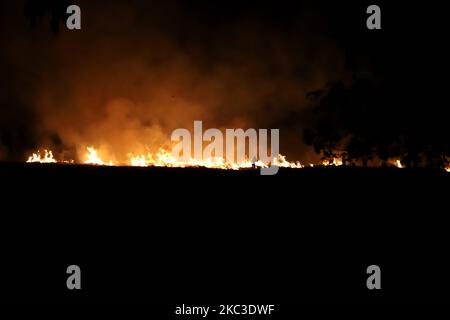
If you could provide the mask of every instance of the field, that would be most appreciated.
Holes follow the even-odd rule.
[[[442,273],[449,269],[446,261],[448,237],[445,218],[448,214],[448,196],[450,175],[440,171],[417,169],[336,167],[280,170],[279,175],[262,177],[256,170],[232,171],[200,169],[137,168],[1,163],[0,178],[2,186],[2,227],[4,291],[18,295],[33,295],[44,287],[48,295],[65,294],[65,266],[77,262],[85,271],[87,280],[82,294],[91,297],[151,297],[159,299],[194,298],[266,298],[333,297],[339,296],[362,297],[369,295],[365,287],[366,266],[379,263],[383,271],[384,294],[393,297],[440,295],[448,280]],[[29,285],[29,272],[33,273],[33,286]],[[420,283],[413,279],[415,274],[421,274]]]

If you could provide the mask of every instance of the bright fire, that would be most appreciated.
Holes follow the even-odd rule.
[[[241,162],[234,163],[228,162],[222,158],[194,159],[183,161],[172,155],[172,153],[164,149],[160,149],[156,154],[138,155],[128,154],[128,163],[123,163],[117,164],[111,160],[105,161],[101,158],[97,150],[93,147],[87,147],[85,157],[83,164],[89,165],[108,166],[154,167],[170,167],[175,168],[196,167],[200,167],[230,170],[236,170],[255,167],[260,168],[265,168],[269,165],[259,160],[255,161],[246,160]],[[54,163],[75,164],[74,160],[66,161],[59,161],[55,159],[51,150],[44,150],[43,154],[38,151],[30,156],[26,162],[29,163]],[[299,162],[289,162],[284,155],[280,155],[274,160],[274,164],[284,168],[293,168],[297,169],[316,166],[312,164],[305,166]],[[322,161],[321,166],[342,166],[343,162],[342,158],[335,158]],[[400,168],[404,168],[404,166],[398,158],[387,161],[393,166]],[[450,174],[450,164],[443,169]]]
[[[86,161],[85,159],[84,164],[97,165],[103,166],[106,165],[110,166],[114,166],[114,164],[111,160],[107,163],[106,163],[98,156],[98,152],[92,147],[87,147],[87,149],[88,153],[84,156],[86,156]]]
[[[54,159],[52,151],[45,150],[45,152],[44,157],[41,157],[41,155],[39,151],[36,152],[38,153],[34,153],[28,158],[27,163],[54,163],[58,162]]]
[[[389,162],[388,163],[392,166],[394,166],[401,169],[401,168],[405,168],[404,167],[400,160],[398,159],[391,159],[387,161]]]
[[[342,158],[333,158],[333,160],[332,161],[328,160],[324,160],[322,163],[323,166],[341,166],[343,165],[343,161]]]
[[[97,150],[93,147],[87,147],[85,157],[83,164],[89,165],[108,166],[121,166],[144,167],[175,167],[179,168],[192,167],[200,167],[221,169],[228,170],[236,170],[255,167],[261,168],[269,166],[258,159],[254,161],[247,160],[240,162],[234,163],[226,161],[225,159],[220,157],[203,159],[201,160],[191,158],[191,159],[183,161],[172,155],[172,153],[164,149],[160,149],[156,154],[138,155],[128,154],[129,159],[128,163],[115,164],[112,160],[106,161],[102,159]],[[75,163],[75,161],[57,161],[53,156],[52,151],[45,151],[43,158],[38,151],[28,158],[28,163]],[[299,162],[291,162],[287,161],[285,156],[280,155],[275,159],[274,164],[284,168],[303,168],[304,166]]]
[[[220,157],[216,157],[199,160],[191,158],[188,160],[183,161],[173,156],[171,152],[161,149],[155,154],[142,155],[136,156],[130,155],[130,161],[129,165],[133,166],[142,167],[154,166],[155,167],[176,167],[180,168],[189,167],[201,167],[223,169],[228,170],[226,169],[236,170],[246,168],[252,168],[253,166],[261,168],[263,167],[267,167],[268,165],[260,161],[253,162],[249,160],[235,163],[228,162],[224,159]],[[281,167],[294,168],[303,168],[302,164],[298,162],[288,162],[285,156],[280,155],[273,163]]]

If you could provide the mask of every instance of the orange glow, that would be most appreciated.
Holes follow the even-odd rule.
[[[328,160],[324,160],[322,163],[323,166],[341,166],[343,165],[343,161],[342,158],[333,158],[333,160],[332,161]]]
[[[391,165],[401,169],[401,168],[405,168],[404,167],[400,160],[398,159],[392,159],[388,160],[389,161],[387,162]]]

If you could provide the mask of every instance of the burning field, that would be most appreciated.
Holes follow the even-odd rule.
[[[182,161],[167,150],[162,149],[155,154],[140,155],[136,156],[129,154],[129,162],[116,162],[112,160],[103,160],[96,149],[92,147],[87,147],[84,162],[78,162],[74,160],[59,160],[55,158],[51,150],[38,151],[34,153],[27,159],[26,163],[49,164],[57,164],[86,165],[118,167],[155,167],[178,168],[206,168],[226,170],[235,170],[257,168],[264,168],[271,164],[258,161],[252,161],[248,159],[242,162],[228,162],[223,158],[211,158],[198,160],[192,158],[187,161]],[[273,165],[283,168],[297,169],[319,167],[335,167],[344,166],[343,158],[334,158],[330,160],[323,160],[322,163],[305,165],[299,162],[291,162],[287,161],[285,156],[279,155],[275,160]],[[383,165],[403,169],[404,167],[399,159],[391,159]],[[445,172],[450,172],[450,165],[442,168]]]
[[[40,152],[34,153],[28,158],[27,163],[79,164],[105,166],[120,166],[143,167],[170,167],[174,168],[199,167],[229,170],[236,170],[256,167],[260,168],[269,165],[258,161],[253,162],[249,160],[242,162],[228,162],[223,158],[211,158],[198,160],[192,158],[185,162],[181,161],[170,152],[166,150],[162,149],[154,155],[150,153],[146,155],[141,155],[135,156],[129,153],[129,161],[116,163],[112,160],[104,161],[99,155],[97,150],[92,147],[87,147],[84,162],[78,163],[73,160],[58,160],[54,158],[52,151],[46,150],[41,154]],[[279,167],[290,168],[303,168],[304,166],[299,162],[294,163],[288,162],[284,156],[280,155],[273,163]]]
[[[0,161],[76,165],[150,167],[199,167],[234,170],[274,166],[296,169],[329,166],[418,168],[422,167],[450,171],[449,134],[446,111],[439,108],[441,104],[403,93],[440,91],[417,88],[417,77],[408,73],[411,69],[407,61],[389,55],[380,48],[396,48],[398,38],[367,31],[362,32],[356,8],[311,1],[289,2],[279,7],[270,2],[261,4],[256,11],[252,5],[234,1],[212,5],[202,1],[190,5],[186,2],[155,3],[146,1],[112,2],[105,11],[102,1],[76,1],[84,13],[81,30],[67,30],[64,26],[65,12],[51,1],[8,1],[1,3],[1,20],[3,30],[14,30],[1,35],[0,62],[3,72],[0,88]],[[199,157],[193,154],[182,160],[174,156],[168,134],[176,128],[186,128],[197,118],[222,131],[226,128],[276,128],[280,130],[280,154],[270,161],[250,156],[234,160],[221,156]],[[345,25],[336,19],[337,14],[349,15]]]

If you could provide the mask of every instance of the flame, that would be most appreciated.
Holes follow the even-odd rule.
[[[120,166],[143,167],[170,167],[175,168],[198,167],[211,168],[227,170],[236,170],[250,168],[266,168],[271,165],[255,159],[252,161],[248,159],[240,162],[230,162],[220,157],[216,157],[198,160],[191,158],[183,161],[172,155],[170,151],[162,148],[155,154],[149,153],[146,155],[138,155],[128,154],[128,163],[117,164],[111,160],[107,162],[103,161],[98,152],[94,147],[87,147],[86,159],[82,164],[104,166]],[[44,150],[44,156],[38,151],[30,156],[26,162],[29,163],[48,163],[75,164],[77,163],[73,160],[56,161],[51,150]],[[307,167],[316,167],[311,163],[306,166],[299,162],[289,162],[284,155],[279,155],[273,162],[273,164],[283,168],[288,168],[299,169]],[[342,158],[334,158],[331,160],[323,160],[321,166],[342,166],[343,162]],[[388,163],[398,168],[405,168],[400,159],[390,159]],[[450,173],[450,164],[442,168],[446,171]]]
[[[405,167],[403,165],[400,160],[401,159],[390,159],[389,158],[388,163],[391,165],[401,169]]]
[[[114,166],[114,164],[111,160],[107,163],[104,162],[98,155],[97,149],[96,151],[94,147],[87,147],[87,149],[88,153],[84,156],[86,156],[86,161],[85,159],[84,164],[97,165],[103,166],[107,165],[110,166]]]
[[[52,151],[45,150],[44,149],[45,153],[44,157],[41,157],[40,152],[34,153],[28,158],[27,163],[54,163],[58,162],[54,159]]]
[[[134,167],[148,167],[147,160],[146,162],[146,158],[144,155],[133,157],[135,156],[130,155],[131,157],[130,161],[130,165]]]
[[[235,163],[231,163],[224,160],[223,158],[219,157],[208,158],[200,160],[191,158],[183,161],[172,155],[172,153],[164,149],[160,149],[156,154],[152,154],[135,156],[131,155],[130,162],[130,166],[145,167],[151,166],[158,167],[175,167],[179,168],[192,167],[199,167],[223,169],[225,170],[230,169],[237,170],[243,168],[252,168],[253,163],[247,160],[243,162]],[[258,161],[253,164],[257,167],[265,167],[267,166],[260,161]]]
[[[274,164],[280,166],[278,167],[291,168],[297,168],[299,169],[302,168],[306,167],[299,162],[290,162],[286,160],[286,156],[281,155],[280,154],[276,160],[275,158]],[[312,164],[309,166],[313,166]]]
[[[196,167],[201,167],[228,170],[237,170],[247,168],[265,168],[269,165],[259,160],[250,161],[249,159],[238,162],[230,162],[220,157],[216,157],[204,159],[197,159],[191,158],[187,160],[181,160],[176,157],[168,150],[161,148],[156,154],[138,155],[128,154],[129,159],[128,163],[119,164],[118,166],[149,167],[171,167],[175,168]],[[83,164],[103,166],[117,166],[113,161],[105,162],[100,156],[98,150],[93,147],[87,147],[85,157]],[[75,164],[75,160],[65,161],[58,161],[54,159],[52,151],[45,151],[45,157],[40,156],[39,151],[28,158],[27,162],[48,163]],[[284,155],[279,155],[273,162],[274,165],[285,168],[303,168],[304,166],[299,162],[289,162]]]
[[[333,158],[333,160],[332,161],[328,160],[324,160],[322,163],[323,166],[341,166],[343,165],[343,161],[342,158]]]

